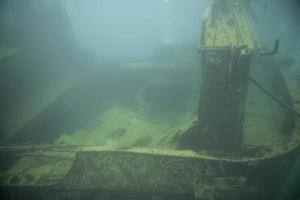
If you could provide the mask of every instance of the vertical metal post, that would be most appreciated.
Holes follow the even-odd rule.
[[[246,99],[249,79],[251,56],[253,51],[261,46],[257,39],[249,19],[249,2],[242,0],[213,0],[211,6],[208,8],[203,17],[201,43],[201,86],[199,102],[198,115],[197,134],[199,148],[213,151],[232,152],[239,152],[243,143],[243,130]]]
[[[250,55],[241,55],[241,48],[231,48],[217,49],[205,51],[202,51],[201,72],[201,86],[198,111],[198,129],[200,136],[199,145],[204,149],[221,151],[234,152],[239,151],[242,145],[243,139],[243,127],[247,92],[251,57]]]

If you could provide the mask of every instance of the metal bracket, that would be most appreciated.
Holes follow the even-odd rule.
[[[279,38],[277,38],[274,45],[273,51],[269,52],[262,52],[264,51],[260,52],[261,57],[262,56],[273,55],[276,55],[278,52],[280,42]]]

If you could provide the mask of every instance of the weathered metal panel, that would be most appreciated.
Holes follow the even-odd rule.
[[[97,147],[58,147],[52,146],[27,149],[25,154],[16,153],[22,156],[6,170],[0,172],[0,194],[8,199],[30,199],[136,199],[151,199],[155,198],[168,199],[182,199],[186,198],[195,199],[254,199],[268,199],[275,196],[288,171],[296,152],[297,143],[294,141],[289,144],[272,149],[265,149],[258,152],[256,156],[244,156],[214,155],[203,152],[169,150],[149,149],[112,150]]]

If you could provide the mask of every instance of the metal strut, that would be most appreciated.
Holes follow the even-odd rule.
[[[258,88],[280,105],[285,108],[292,112],[298,117],[300,117],[300,113],[299,113],[293,108],[294,107],[284,102],[274,95],[269,91],[265,88],[257,81],[252,77],[250,76],[249,78],[252,83]]]

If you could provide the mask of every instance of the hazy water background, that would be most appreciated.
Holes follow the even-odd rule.
[[[199,75],[192,70],[183,70],[179,67],[186,66],[191,68],[199,66],[199,56],[197,52],[201,31],[201,16],[209,4],[209,0],[50,0],[0,0],[0,9],[0,136],[3,141],[7,141],[6,135],[11,136],[10,142],[41,143],[56,143],[78,144],[78,140],[84,144],[109,144],[129,133],[120,127],[126,122],[132,131],[141,131],[130,124],[143,123],[143,129],[166,131],[175,125],[191,120],[197,105]],[[272,49],[276,38],[280,39],[279,55],[273,60],[265,59],[253,68],[253,74],[278,96],[286,92],[278,80],[282,78],[278,74],[278,70],[290,77],[295,77],[296,84],[300,85],[300,4],[298,0],[266,0],[252,3],[255,14],[253,23],[265,49]],[[281,112],[268,98],[259,96],[258,100],[263,102],[261,111],[270,115],[276,109],[277,114]],[[132,135],[135,140],[134,145],[141,146],[153,143],[156,137]],[[119,121],[114,124],[116,130],[107,126],[97,127],[101,124],[109,124],[109,120],[118,117]],[[111,136],[97,137],[97,130],[106,131]],[[134,69],[144,66],[141,70],[124,70],[124,66],[130,66]],[[173,71],[161,70],[167,66],[176,66]],[[257,98],[252,98],[251,105],[255,107]],[[141,113],[148,117],[143,119],[137,118]],[[300,99],[296,99],[295,106],[299,106]],[[99,113],[107,113],[99,120]],[[279,69],[276,71],[271,70],[274,65]],[[294,172],[295,181],[299,176]],[[110,107],[120,106],[110,111]]]

